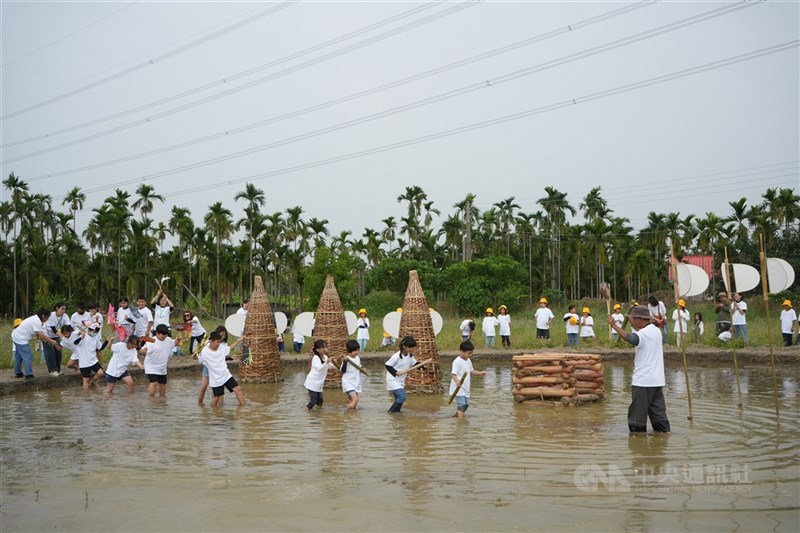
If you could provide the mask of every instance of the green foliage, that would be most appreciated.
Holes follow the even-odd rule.
[[[372,291],[362,298],[357,306],[359,308],[366,308],[372,322],[381,321],[386,314],[393,311],[402,306],[403,302],[404,294],[399,292],[385,290],[381,291]],[[355,306],[352,311],[357,311]]]
[[[426,296],[430,301],[432,294],[427,294],[427,291],[439,292],[441,288],[441,273],[435,269],[430,263],[414,259],[403,259],[389,256],[367,273],[367,288],[369,292],[387,290],[404,294],[408,284],[409,279],[408,275],[409,271],[414,270],[418,272],[421,284],[426,291]]]
[[[469,262],[456,263],[445,269],[444,278],[449,288],[448,293],[451,301],[459,312],[475,315],[481,315],[487,306],[497,307],[501,304],[505,304],[511,312],[518,308],[519,301],[525,294],[525,283],[527,276],[525,269],[520,263],[508,257],[502,256],[493,256]]]
[[[357,280],[352,274],[358,265],[358,260],[347,251],[337,254],[325,245],[317,248],[313,263],[306,269],[303,275],[304,280],[305,296],[304,309],[316,309],[324,287],[327,275],[332,275],[341,301],[345,309],[352,308],[357,304],[353,297]]]

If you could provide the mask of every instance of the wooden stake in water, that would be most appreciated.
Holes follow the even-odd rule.
[[[743,408],[742,394],[740,382],[740,377],[735,344],[732,342],[732,350],[738,396],[739,403],[737,407]],[[724,248],[725,258],[725,266],[727,281],[727,293],[728,301],[732,303],[732,293],[731,289],[732,285],[732,280],[730,274],[727,247]]]
[[[777,389],[777,379],[775,366],[774,349],[771,328],[771,320],[769,315],[768,294],[768,284],[766,258],[763,232],[760,236],[760,261],[762,288],[768,339],[770,355],[770,359],[772,375],[773,391],[776,413],[776,420],[779,426],[780,424],[779,403]]]
[[[692,403],[686,356],[683,328],[679,326],[678,333],[680,340],[683,364],[689,412],[688,421],[693,419]],[[680,298],[677,265],[677,260],[674,253],[674,243],[670,242],[670,261],[673,275],[674,285],[674,296],[676,304]],[[680,311],[678,315],[679,324],[681,319]]]

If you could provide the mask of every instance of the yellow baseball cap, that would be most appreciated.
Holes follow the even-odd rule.
[[[547,304],[548,302],[547,298],[543,297],[541,299],[540,297],[539,303],[543,303]]]
[[[590,313],[590,308],[588,307],[583,307],[582,310],[583,313]]]
[[[792,304],[790,300],[786,299],[782,304],[782,306],[787,306],[791,308],[792,306]]]
[[[361,308],[360,310],[359,308],[358,314],[367,314],[367,310],[365,308]]]
[[[499,309],[507,309],[507,306],[503,304],[502,303],[499,307]]]
[[[621,309],[621,305],[617,303],[618,304],[615,304],[613,308],[614,310]]]
[[[19,326],[22,323],[22,319],[20,318],[16,318],[13,323],[13,327],[15,328]]]
[[[686,305],[686,303],[684,299],[679,299],[678,301],[678,305],[682,307],[685,307]]]
[[[489,307],[488,307],[485,312],[488,313],[492,313],[493,315],[493,308]]]
[[[396,309],[396,312],[400,313],[404,310],[400,307]]]

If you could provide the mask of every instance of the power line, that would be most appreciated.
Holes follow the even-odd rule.
[[[2,163],[14,162],[99,138],[137,126],[150,123],[160,119],[242,91],[273,80],[365,47],[456,13],[482,2],[486,0],[467,0],[459,4],[342,48],[244,84],[150,116],[52,147],[44,149],[7,160]],[[237,79],[251,73],[247,71],[206,85],[130,110],[82,124],[30,138],[6,143],[3,147],[14,146],[64,133],[130,114],[134,112],[177,99],[217,86],[229,83],[231,79]],[[268,67],[263,65],[250,70],[254,72]],[[285,57],[272,63],[278,64],[289,60]],[[300,55],[306,55],[304,50]]]
[[[0,120],[6,120],[51,104],[105,84],[175,56],[200,45],[239,29],[251,23],[276,13],[290,6],[300,0],[287,0],[277,5],[271,7],[243,20],[221,29],[215,32],[143,62],[139,63],[119,72],[84,85],[62,94],[55,96],[44,101],[10,113],[2,116]],[[3,146],[13,146],[10,143]]]
[[[486,82],[480,81],[463,87],[382,111],[316,130],[233,153],[132,179],[128,183],[164,176],[242,157],[341,130],[456,97],[487,88]],[[493,78],[494,86],[516,79],[624,46],[633,43],[715,18],[754,4],[740,3],[715,9],[623,38],[579,52]]]
[[[432,141],[554,111],[656,85],[770,55],[798,47],[800,39],[780,44],[663,75],[574,98],[568,98],[562,101],[475,123],[369,149],[306,163],[255,175],[177,191],[169,194],[175,196],[214,189],[240,183],[255,181],[279,175],[283,175],[385,152]],[[99,187],[83,191],[87,194],[115,188],[126,183],[119,183],[108,186]],[[132,182],[145,182],[144,178],[130,181]]]
[[[35,181],[103,167],[187,147],[236,134],[320,110],[394,88],[504,53],[591,25],[654,4],[649,0],[630,5],[541,34],[520,41],[404,78],[342,97],[246,125],[169,146],[82,167],[30,177],[28,181]]]
[[[92,22],[81,27],[74,31],[52,41],[18,57],[7,62],[0,67],[0,69],[4,69],[9,66],[21,60],[31,56],[37,53],[69,38],[105,20],[114,16],[123,11],[128,9],[138,2],[135,1],[115,11]]]

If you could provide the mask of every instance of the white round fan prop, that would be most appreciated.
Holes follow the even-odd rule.
[[[312,312],[304,312],[297,315],[294,320],[294,326],[303,336],[308,337],[312,337],[313,330],[315,322],[314,315]]]
[[[783,259],[777,258],[773,258],[778,262],[782,264],[787,273],[787,289],[791,287],[794,283],[795,279],[795,272],[792,266],[788,262]]]
[[[769,293],[774,294],[785,290],[788,286],[788,273],[780,262],[777,261],[773,258],[767,258],[767,269],[768,277]]]
[[[286,329],[288,325],[288,319],[286,315],[282,312],[279,311],[274,313],[274,321],[276,329],[276,334],[282,334]]]
[[[760,279],[760,274],[755,268],[749,265],[734,263],[735,264],[730,264],[734,280],[733,286],[735,291],[741,293],[751,290],[758,286]]]
[[[696,296],[704,293],[707,289],[709,285],[709,278],[707,273],[700,267],[696,265],[686,264],[691,276],[691,290],[686,293],[686,296]]]
[[[443,319],[441,315],[436,311],[431,311],[430,313],[433,325],[434,335],[438,335],[441,331],[443,327]]]
[[[345,319],[347,326],[348,335],[352,335],[357,329],[358,317],[354,312],[350,311],[345,311],[344,313]]]
[[[401,313],[394,311],[386,314],[383,320],[383,325],[384,331],[390,335],[395,338],[399,337],[401,316]]]
[[[680,297],[686,297],[691,290],[692,282],[692,276],[688,265],[683,263],[679,263],[674,266],[677,273],[678,292]]]
[[[246,315],[240,314],[233,314],[228,317],[225,322],[225,328],[229,334],[237,337],[241,337],[243,332]]]

